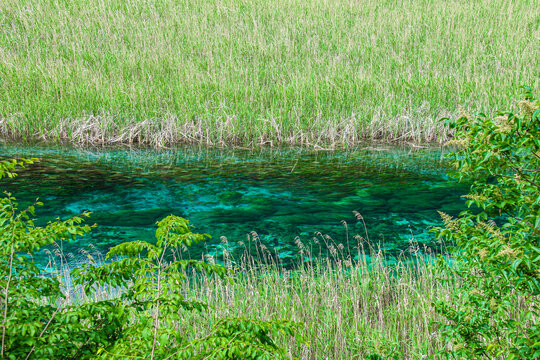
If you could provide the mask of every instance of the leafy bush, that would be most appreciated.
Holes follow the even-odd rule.
[[[72,271],[71,276],[77,290],[84,289],[87,301],[81,304],[73,304],[58,278],[47,276],[33,260],[32,255],[41,248],[61,239],[70,240],[89,231],[91,227],[81,224],[88,213],[62,221],[58,220],[43,227],[35,226],[32,218],[37,201],[26,209],[20,211],[13,195],[6,193],[6,197],[0,199],[0,236],[1,358],[18,359],[263,359],[284,359],[289,358],[284,350],[277,346],[274,340],[279,335],[295,336],[299,325],[288,321],[261,321],[252,319],[230,318],[219,320],[207,336],[195,339],[179,331],[184,311],[201,311],[209,305],[183,297],[182,285],[189,269],[206,272],[224,278],[228,272],[224,267],[193,260],[176,260],[175,255],[178,249],[203,240],[208,235],[191,233],[188,220],[171,215],[158,222],[155,245],[141,241],[125,243],[112,248],[106,257],[113,261],[99,266],[89,263]],[[19,161],[13,160],[0,162],[0,178],[15,176],[14,170],[37,161],[33,159]],[[110,300],[94,300],[95,290],[112,288],[120,295]]]
[[[93,353],[100,347],[107,346],[116,339],[120,320],[111,314],[111,304],[107,302],[96,305],[73,306],[66,301],[68,297],[58,280],[44,275],[41,268],[34,263],[32,255],[43,246],[52,244],[59,239],[72,239],[89,231],[89,226],[81,224],[83,217],[75,217],[64,221],[57,220],[44,227],[36,227],[32,219],[37,201],[26,209],[18,210],[16,199],[7,192],[5,197],[0,199],[0,276],[2,323],[1,346],[1,357],[13,359],[50,359],[82,357]],[[15,177],[14,169],[34,163],[36,159],[19,161],[14,160],[0,162],[0,177]]]
[[[540,119],[539,102],[533,99],[531,88],[525,88],[525,99],[519,102],[520,113],[502,112],[493,117],[480,114],[474,117],[465,115],[450,124],[456,134],[454,142],[460,148],[449,155],[455,168],[454,174],[458,179],[472,181],[470,192],[466,197],[469,210],[463,211],[457,219],[441,213],[445,228],[438,229],[439,238],[455,242],[457,251],[453,263],[441,258],[442,274],[459,278],[462,283],[453,296],[436,304],[437,310],[449,320],[443,327],[444,335],[452,344],[446,354],[470,359],[501,357],[509,359],[531,359],[540,357],[540,332],[538,306],[540,287]],[[524,310],[524,316],[517,317],[518,309]]]
[[[194,260],[177,260],[178,250],[185,246],[202,241],[208,234],[192,234],[188,220],[171,215],[158,222],[156,234],[157,241],[156,245],[141,241],[135,241],[121,244],[114,247],[107,253],[107,258],[122,257],[118,260],[99,266],[88,264],[74,271],[76,282],[85,287],[86,294],[90,296],[97,287],[106,285],[121,288],[122,298],[119,307],[131,320],[124,325],[121,338],[112,346],[100,351],[101,358],[108,359],[114,354],[114,358],[163,359],[287,359],[286,353],[278,347],[270,336],[282,333],[294,337],[298,325],[288,321],[260,321],[249,319],[233,318],[223,319],[216,324],[212,332],[203,338],[186,341],[186,336],[180,332],[178,325],[182,320],[182,310],[193,311],[201,311],[209,306],[205,303],[187,299],[182,295],[182,284],[188,273],[190,268],[212,274],[225,279],[227,271],[225,267]]]

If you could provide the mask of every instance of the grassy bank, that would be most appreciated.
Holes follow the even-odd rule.
[[[308,249],[299,242],[298,255],[309,261],[298,264],[293,270],[282,267],[278,258],[263,246],[257,245],[256,256],[247,251],[240,258],[232,259],[226,250],[217,259],[207,256],[206,261],[220,261],[236,272],[225,280],[202,273],[186,273],[187,279],[181,288],[187,299],[201,301],[210,304],[210,309],[201,312],[183,311],[181,315],[182,321],[177,325],[183,334],[193,339],[205,336],[219,319],[226,317],[244,317],[265,320],[287,319],[304,323],[299,335],[306,339],[305,344],[298,344],[287,337],[277,343],[288,350],[290,355],[304,360],[395,359],[444,359],[440,351],[452,345],[444,343],[438,324],[446,321],[433,309],[433,302],[445,299],[461,291],[460,281],[450,274],[436,269],[431,263],[434,257],[418,254],[416,245],[411,243],[413,252],[401,258],[387,259],[383,253],[372,248],[356,247],[351,254],[345,249],[329,247],[333,255],[327,258],[312,257]],[[65,268],[57,273],[73,303],[86,303],[118,296],[118,290],[103,288],[97,292],[97,298],[90,299],[71,286],[69,271]],[[524,308],[517,305],[511,317],[519,321],[537,321],[533,318],[526,320]],[[441,278],[454,279],[444,283]],[[57,263],[52,268],[63,269]]]
[[[439,280],[440,275],[429,264],[429,257],[420,256],[389,260],[380,252],[359,249],[356,261],[338,249],[330,258],[311,258],[306,248],[299,244],[299,252],[312,261],[298,264],[293,270],[282,267],[276,257],[263,247],[258,247],[256,257],[247,252],[238,259],[229,258],[226,251],[224,257],[219,259],[236,272],[226,280],[200,273],[186,274],[188,278],[182,288],[186,298],[206,302],[212,307],[202,312],[182,311],[182,321],[177,325],[182,333],[193,339],[205,336],[219,319],[226,317],[244,317],[265,320],[287,319],[304,323],[299,335],[306,339],[305,344],[298,344],[287,337],[280,340],[279,345],[287,349],[290,355],[303,359],[367,359],[378,354],[385,359],[433,359],[440,358],[437,353],[445,347],[436,324],[442,320],[432,307],[432,302],[445,297],[457,289],[458,281],[443,285]],[[72,293],[72,303],[86,303],[117,296],[119,291],[106,288],[98,291],[98,299],[90,299],[68,285],[64,293]],[[57,273],[62,284],[70,283],[69,271]],[[212,257],[205,260],[212,262]]]
[[[388,257],[379,249],[358,235],[354,236],[357,245],[344,247],[325,235],[318,235],[329,255],[324,257],[311,252],[310,246],[297,241],[297,260],[294,266],[283,266],[275,252],[265,247],[254,233],[249,244],[230,243],[222,237],[221,252],[204,256],[205,263],[221,263],[231,272],[225,278],[192,269],[182,271],[185,278],[177,287],[186,300],[209,304],[209,308],[197,311],[178,308],[179,320],[169,321],[188,341],[204,338],[221,318],[247,318],[269,321],[281,319],[303,323],[297,335],[304,340],[300,344],[287,335],[277,339],[276,344],[287,350],[289,357],[305,360],[350,360],[445,359],[449,357],[441,352],[454,346],[442,334],[448,321],[435,310],[434,302],[454,300],[457,307],[470,299],[463,295],[468,286],[454,272],[435,264],[435,255],[412,240],[409,249],[398,257]],[[91,296],[85,295],[82,285],[74,285],[75,279],[70,271],[82,258],[82,263],[104,264],[103,253],[82,251],[77,255],[64,253],[58,243],[49,252],[50,260],[46,267],[48,276],[58,280],[66,297],[60,306],[67,305],[97,304],[101,301],[116,299],[125,291],[125,287],[96,286]],[[520,299],[505,316],[527,327],[537,323],[538,317],[530,314],[531,299]],[[243,253],[236,257],[231,256],[229,245],[244,247]],[[511,342],[508,333],[501,329],[498,334],[500,342]],[[452,256],[442,244],[439,249],[451,262]],[[490,359],[507,359],[507,353],[493,355]],[[55,309],[59,303],[52,303]]]
[[[339,258],[320,260],[291,272],[274,265],[268,265],[257,268],[246,259],[237,264],[239,271],[230,285],[220,281],[209,281],[203,276],[189,285],[191,295],[208,301],[214,307],[207,314],[195,315],[192,321],[187,320],[183,326],[191,330],[193,324],[197,324],[195,329],[198,334],[204,334],[217,319],[226,316],[244,316],[262,319],[290,319],[304,324],[301,334],[307,341],[303,346],[284,342],[283,346],[289,350],[291,355],[303,359],[366,359],[377,354],[386,359],[410,359],[437,358],[437,352],[445,346],[442,342],[435,321],[441,320],[432,308],[431,302],[454,290],[445,285],[438,284],[436,273],[422,260],[415,262],[398,262],[392,265],[386,264],[382,255],[370,261],[351,261]]]
[[[401,140],[421,142],[445,140],[446,132],[435,122],[461,105],[468,109],[495,108],[502,109],[514,99],[519,84],[538,86],[539,17],[532,0],[513,2],[498,0],[470,1],[421,0],[399,1],[315,1],[293,0],[275,2],[218,0],[204,1],[143,0],[67,1],[5,0],[0,6],[0,135],[4,138],[59,140],[90,144],[109,143],[143,143],[158,146],[179,142],[250,145],[284,143],[311,145],[347,144],[364,139]]]

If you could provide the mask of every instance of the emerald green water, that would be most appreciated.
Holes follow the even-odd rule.
[[[294,258],[298,255],[297,236],[306,247],[319,248],[321,242],[315,239],[317,232],[329,235],[335,243],[352,249],[359,244],[354,234],[367,238],[362,222],[355,218],[353,211],[357,211],[363,216],[371,243],[379,244],[390,254],[408,250],[411,240],[431,246],[434,240],[428,228],[440,223],[437,209],[455,215],[465,206],[459,196],[467,192],[465,187],[449,180],[446,175],[447,167],[438,149],[412,151],[407,148],[385,148],[348,151],[311,151],[294,148],[256,150],[183,148],[161,151],[150,150],[54,148],[0,145],[0,158],[23,157],[39,157],[43,161],[20,173],[17,178],[0,182],[2,189],[12,192],[23,206],[38,197],[46,204],[37,211],[38,224],[43,224],[58,217],[66,218],[88,210],[93,213],[89,222],[98,224],[91,233],[78,241],[63,245],[63,250],[73,261],[84,256],[84,251],[104,253],[115,244],[136,239],[154,241],[155,221],[171,213],[187,218],[195,226],[194,231],[209,233],[213,239],[189,251],[196,258],[201,252],[218,253],[224,245],[222,236],[226,237],[230,251],[243,251],[249,233],[256,231],[263,245],[285,258]]]

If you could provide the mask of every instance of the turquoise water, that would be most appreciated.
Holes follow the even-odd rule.
[[[233,149],[182,148],[162,151],[139,149],[81,149],[0,145],[0,158],[23,157],[40,157],[42,161],[11,180],[2,180],[2,188],[15,194],[22,206],[39,197],[45,204],[37,210],[38,223],[43,224],[58,217],[66,218],[88,210],[93,213],[89,222],[98,224],[90,234],[73,243],[61,245],[71,260],[81,258],[85,251],[105,253],[114,244],[138,239],[153,241],[156,221],[171,213],[187,218],[195,226],[194,232],[206,232],[213,237],[204,244],[190,250],[190,256],[197,257],[202,253],[219,253],[224,246],[239,253],[248,242],[248,234],[256,232],[262,244],[284,258],[295,258],[299,251],[297,237],[307,248],[320,249],[321,233],[330,236],[327,241],[352,249],[369,236],[371,243],[378,244],[391,254],[408,250],[412,241],[435,247],[433,236],[428,231],[431,226],[440,224],[437,209],[455,215],[465,206],[459,196],[467,192],[465,186],[449,180],[446,175],[447,167],[439,149],[412,151],[408,148],[377,147],[343,151],[311,151],[294,148],[249,150]],[[362,221],[358,221],[352,211],[360,212],[366,224],[367,236]],[[365,239],[353,238],[356,233]]]

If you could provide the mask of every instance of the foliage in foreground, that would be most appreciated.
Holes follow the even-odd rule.
[[[58,278],[49,277],[34,263],[32,256],[36,251],[61,239],[70,240],[91,230],[88,225],[81,225],[83,217],[76,217],[63,221],[57,220],[42,228],[33,224],[34,207],[40,202],[20,211],[13,195],[8,194],[0,200],[0,265],[1,311],[1,358],[18,359],[136,359],[287,359],[287,353],[275,344],[274,337],[283,335],[295,337],[299,325],[289,321],[262,321],[246,318],[223,318],[216,322],[208,335],[195,339],[178,330],[184,311],[202,311],[208,304],[185,298],[182,286],[189,269],[224,277],[227,271],[224,267],[191,260],[176,260],[174,256],[179,247],[191,245],[204,239],[205,234],[192,234],[188,220],[171,215],[158,222],[156,245],[140,241],[125,243],[111,249],[107,257],[121,257],[115,261],[99,266],[89,264],[74,270],[71,276],[78,290],[82,288],[90,300],[96,288],[105,286],[120,292],[122,296],[107,300],[100,299],[77,304],[70,301],[71,294],[65,292]],[[14,169],[35,162],[31,160],[0,162],[0,177],[15,176]]]
[[[531,359],[540,357],[539,297],[540,293],[540,117],[539,102],[534,100],[530,88],[526,88],[525,100],[519,102],[520,114],[509,112],[498,113],[495,118],[480,114],[475,117],[463,116],[450,125],[456,130],[456,142],[461,148],[450,155],[456,170],[454,174],[459,179],[474,179],[470,193],[466,196],[469,207],[475,205],[474,209],[465,211],[456,219],[442,213],[446,228],[439,229],[439,237],[457,243],[456,260],[450,263],[440,259],[444,274],[452,279],[459,278],[464,283],[449,299],[436,304],[436,309],[450,321],[444,328],[444,334],[453,344],[448,354],[462,356],[468,359],[502,357],[509,359]],[[518,307],[526,310],[525,317],[518,321],[516,316]]]
[[[90,227],[80,225],[82,217],[75,217],[65,221],[55,221],[44,227],[35,227],[32,220],[34,209],[38,202],[23,210],[18,210],[14,197],[8,193],[0,202],[0,274],[1,302],[1,357],[13,359],[53,359],[68,355],[72,357],[86,355],[95,351],[98,346],[106,346],[117,337],[118,319],[113,316],[109,316],[110,304],[106,302],[100,304],[75,307],[65,304],[66,297],[57,280],[42,276],[42,271],[32,260],[32,255],[43,246],[51,244],[60,239],[71,239],[88,231]],[[32,163],[36,160],[27,161],[8,161],[0,163],[0,176],[14,176],[13,170],[17,167]]]

